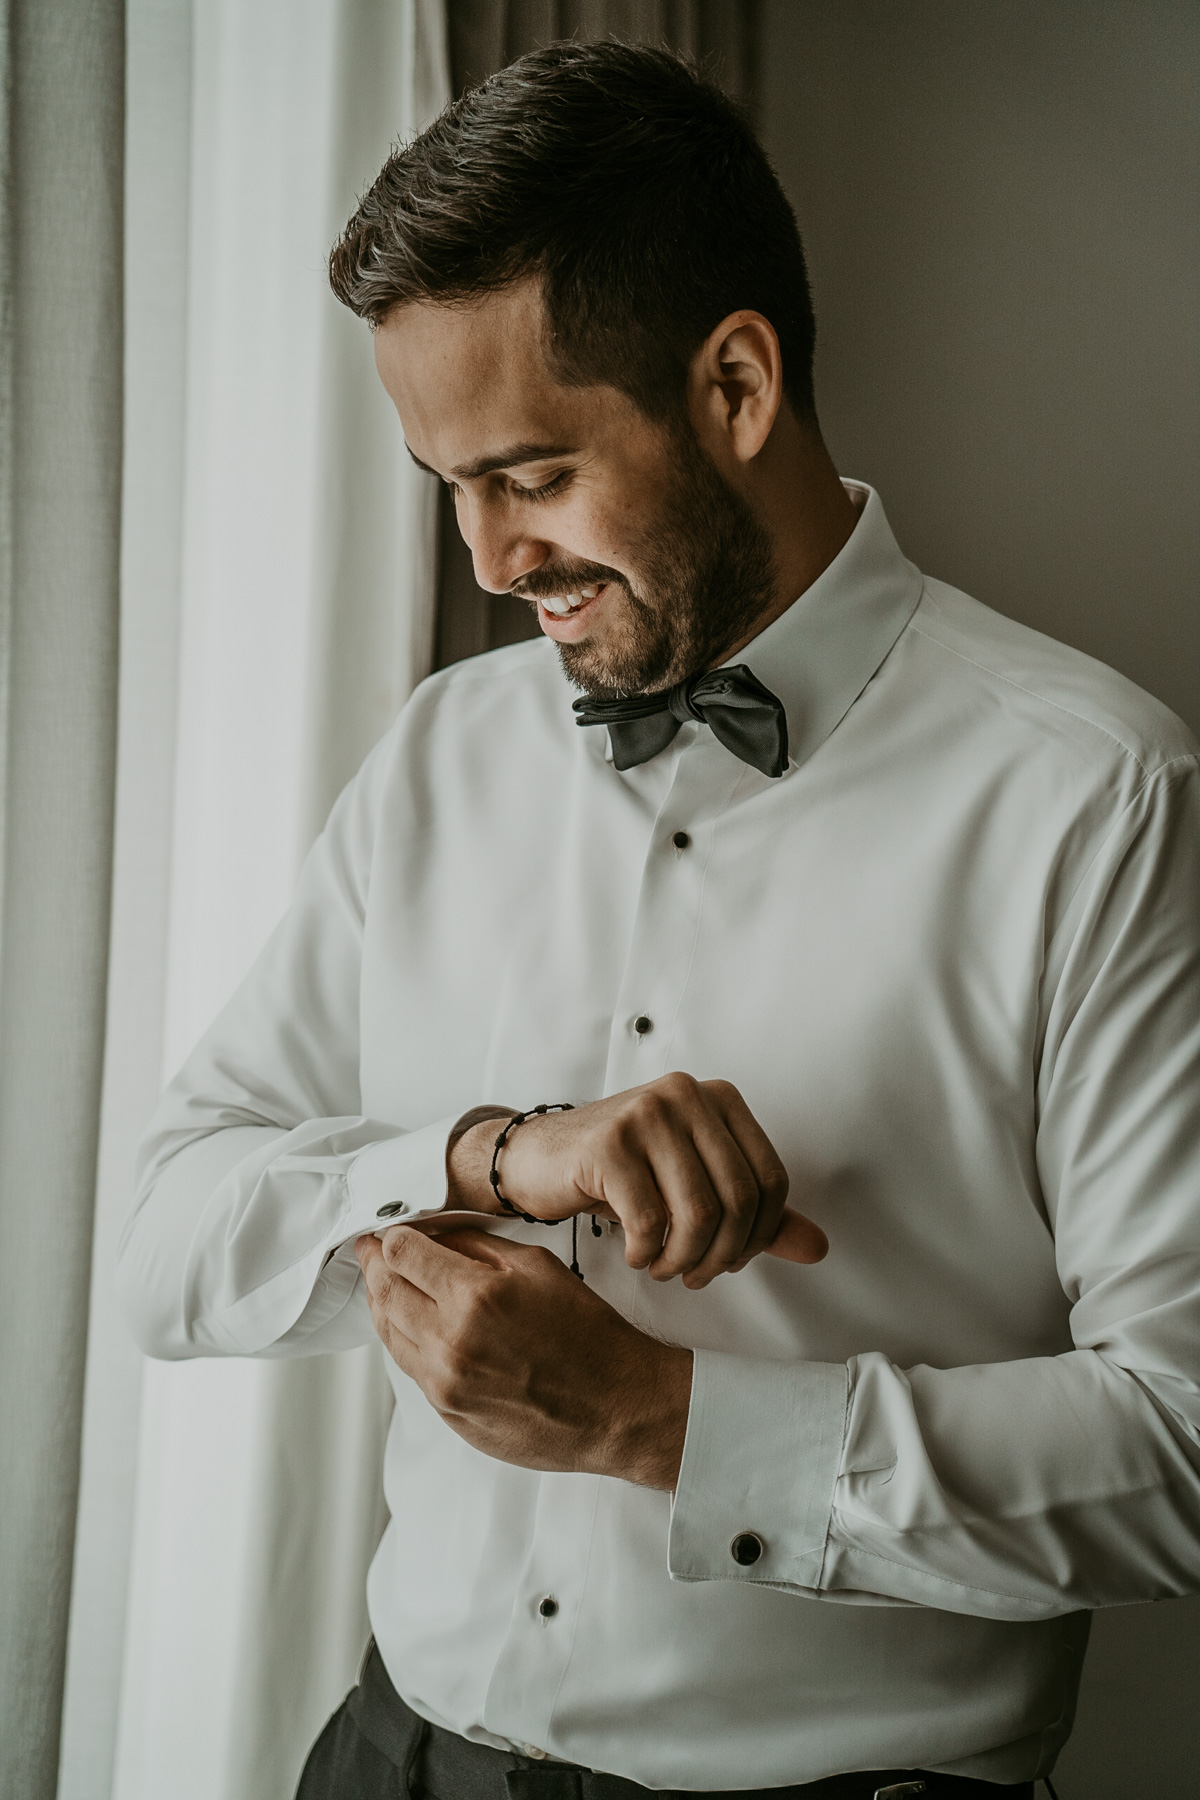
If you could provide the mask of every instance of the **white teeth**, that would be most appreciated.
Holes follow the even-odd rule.
[[[584,587],[578,592],[573,592],[565,596],[543,597],[541,603],[547,611],[558,617],[564,617],[577,610],[587,601],[594,598],[599,589],[594,587]]]

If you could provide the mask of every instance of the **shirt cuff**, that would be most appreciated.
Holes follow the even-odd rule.
[[[436,1214],[444,1210],[448,1198],[446,1160],[448,1143],[460,1119],[458,1114],[419,1129],[369,1144],[356,1155],[345,1174],[349,1202],[336,1231],[342,1243],[360,1235]]]
[[[680,1581],[730,1580],[818,1590],[846,1424],[849,1376],[845,1365],[757,1359],[710,1351],[696,1351],[685,1444],[672,1511],[668,1550],[669,1576]]]

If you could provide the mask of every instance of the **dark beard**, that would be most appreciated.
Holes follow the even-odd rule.
[[[622,616],[611,625],[602,644],[588,640],[556,646],[566,677],[580,690],[605,698],[656,692],[720,663],[737,643],[749,637],[774,598],[775,566],[770,537],[748,504],[731,488],[684,423],[673,436],[676,470],[664,508],[631,551],[631,561],[638,572],[636,587],[615,571],[596,564],[541,569],[520,584],[530,598],[604,581],[623,589]]]

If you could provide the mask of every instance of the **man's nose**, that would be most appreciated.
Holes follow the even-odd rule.
[[[527,521],[519,517],[511,503],[481,501],[465,495],[457,499],[457,514],[460,531],[471,552],[476,582],[486,591],[501,593],[510,591],[514,583],[545,563],[550,553],[550,546],[527,530]]]

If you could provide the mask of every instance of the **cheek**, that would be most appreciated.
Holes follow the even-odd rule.
[[[635,546],[641,541],[644,530],[642,511],[633,499],[615,501],[610,496],[602,503],[589,497],[581,497],[578,503],[565,508],[551,535],[565,554],[579,560],[612,568],[628,579],[636,577]]]

